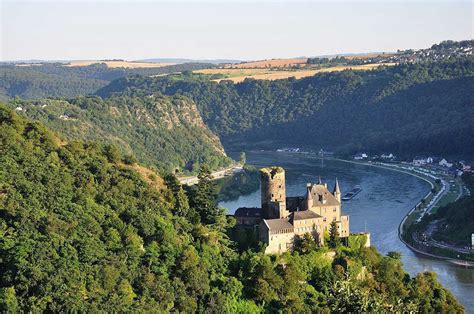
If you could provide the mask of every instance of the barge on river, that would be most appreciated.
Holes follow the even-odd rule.
[[[341,199],[343,201],[348,201],[355,197],[358,194],[363,190],[359,187],[361,186],[356,185],[353,190],[352,190],[344,195]]]

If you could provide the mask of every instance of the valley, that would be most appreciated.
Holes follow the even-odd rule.
[[[394,168],[339,161],[367,153],[379,156],[395,153],[402,160],[414,160],[416,156],[455,156],[471,162],[474,154],[474,73],[473,40],[456,42],[446,41],[424,49],[381,53],[261,60],[223,63],[130,61],[115,59],[72,61],[68,63],[4,63],[0,65],[0,269],[0,310],[14,312],[224,312],[231,313],[306,312],[471,312],[474,308],[471,298],[473,270],[415,254],[399,238],[399,225],[410,208],[416,208],[407,219],[413,226],[429,226],[428,216],[441,220],[443,228],[432,228],[429,235],[436,241],[459,241],[472,226],[462,220],[472,215],[472,198],[462,198],[451,204],[455,195],[447,190],[431,216],[422,214],[420,199],[429,204],[433,197],[428,183]],[[267,166],[268,189],[260,191],[259,169]],[[238,207],[258,218],[251,223],[234,214]],[[358,194],[343,203],[340,197],[360,185]],[[310,202],[320,202],[320,215],[310,210]],[[266,225],[268,240],[258,236]],[[329,159],[319,158],[316,152],[332,155]],[[267,211],[260,225],[259,209]],[[279,244],[280,236],[289,237]]]

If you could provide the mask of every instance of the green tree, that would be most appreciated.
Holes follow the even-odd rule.
[[[104,152],[110,162],[115,163],[117,163],[121,161],[121,154],[120,150],[117,146],[113,144],[108,144],[110,145],[106,145],[104,149]]]
[[[212,181],[212,177],[210,169],[206,165],[202,165],[199,171],[198,177],[199,181],[194,192],[193,203],[192,205],[200,216],[201,220],[204,224],[214,224],[223,222],[224,214],[222,209],[217,206],[217,198],[215,194],[215,189],[214,185]]]
[[[338,228],[337,224],[334,220],[330,225],[329,236],[328,246],[332,248],[335,248],[339,246],[340,244],[340,240]]]

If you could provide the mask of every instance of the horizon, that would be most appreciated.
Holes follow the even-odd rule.
[[[464,1],[387,1],[381,2],[367,1],[335,2],[331,3],[319,1],[278,2],[260,1],[253,3],[246,1],[233,1],[196,3],[196,1],[154,2],[141,1],[136,3],[125,1],[114,3],[102,0],[54,2],[1,0],[0,60],[4,62],[37,60],[46,61],[62,61],[120,59],[134,61],[149,59],[234,60],[242,61],[352,54],[364,54],[378,52],[394,52],[399,50],[428,48],[444,40],[468,40],[473,38],[473,3]],[[399,16],[403,16],[402,24]]]

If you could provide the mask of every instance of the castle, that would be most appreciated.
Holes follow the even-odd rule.
[[[285,170],[280,167],[261,168],[261,208],[238,208],[234,214],[238,225],[258,225],[260,240],[267,244],[265,254],[277,254],[292,250],[296,238],[309,232],[320,245],[324,244],[324,234],[329,231],[332,222],[336,223],[340,237],[349,237],[349,216],[341,214],[341,193],[337,179],[332,192],[328,191],[327,184],[323,184],[320,179],[317,184],[307,183],[305,196],[286,197]]]

